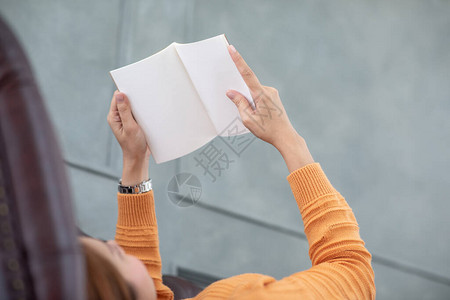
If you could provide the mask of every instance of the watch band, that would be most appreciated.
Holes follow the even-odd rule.
[[[119,181],[118,188],[119,193],[126,194],[139,194],[143,193],[148,192],[153,189],[152,188],[152,179],[148,179],[148,180],[142,182],[134,186],[123,186],[121,180]]]

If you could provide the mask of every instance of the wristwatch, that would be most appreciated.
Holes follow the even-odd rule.
[[[139,194],[151,191],[152,189],[152,180],[148,179],[136,185],[132,186],[123,186],[121,180],[119,181],[118,188],[119,193],[126,194]]]

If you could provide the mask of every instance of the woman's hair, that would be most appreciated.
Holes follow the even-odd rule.
[[[90,300],[136,300],[136,293],[134,289],[123,277],[111,262],[99,253],[84,243],[81,243],[82,250],[84,254],[86,265],[86,277],[87,299]]]

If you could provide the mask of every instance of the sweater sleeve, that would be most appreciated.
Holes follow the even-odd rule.
[[[281,299],[375,299],[374,275],[371,265],[371,255],[365,247],[364,243],[359,234],[359,228],[353,212],[344,199],[332,186],[318,163],[312,163],[291,173],[287,178],[301,213],[304,223],[304,228],[309,244],[309,255],[313,265],[310,269],[293,274],[280,280],[276,280],[272,277],[258,274],[243,274],[213,283],[194,299],[209,299],[212,294],[221,299],[260,300]]]
[[[143,262],[154,282],[157,295],[157,299],[173,299],[173,294],[171,290],[162,283],[161,262],[159,246],[157,223],[155,212],[153,190],[147,193],[128,195],[118,193],[118,216],[115,240],[124,250],[127,254],[135,256]]]
[[[314,291],[316,298],[322,297],[328,299],[332,297],[343,299],[375,299],[374,273],[371,264],[371,256],[359,234],[359,227],[352,210],[340,193],[334,189],[318,163],[314,163],[292,172],[287,178],[301,213],[304,224],[304,229],[309,245],[309,255],[312,262],[312,268],[308,270],[287,277],[285,281],[302,281]]]

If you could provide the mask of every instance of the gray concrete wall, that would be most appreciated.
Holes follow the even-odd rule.
[[[32,1],[0,0],[0,12],[12,26],[27,51],[62,144],[70,178],[79,222],[86,231],[103,238],[113,238],[117,207],[115,200],[116,179],[120,176],[121,153],[106,123],[106,114],[114,87],[107,71],[146,57],[163,48],[173,41],[190,42],[224,33],[242,54],[264,84],[277,87],[293,124],[306,139],[315,158],[320,163],[335,186],[346,198],[355,213],[361,229],[361,234],[373,256],[378,299],[448,299],[450,292],[450,198],[448,193],[450,161],[450,1],[221,1],[216,0],[176,1],[105,1]],[[179,266],[223,278],[245,272],[259,272],[280,278],[310,267],[301,219],[286,179],[288,172],[278,152],[257,139],[238,157],[218,138],[213,143],[236,161],[213,183],[195,163],[200,150],[180,159],[160,165],[151,163],[150,175],[153,179],[156,198],[164,272],[171,273]],[[178,172],[191,172],[200,179],[204,190],[198,205],[186,208],[177,207],[167,198],[167,183]]]

